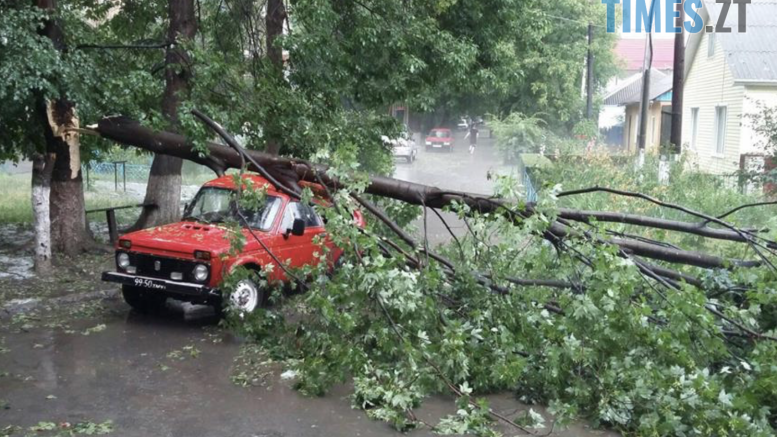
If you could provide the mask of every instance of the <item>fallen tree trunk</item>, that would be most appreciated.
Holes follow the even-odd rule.
[[[121,117],[110,117],[100,120],[97,125],[89,127],[90,132],[126,145],[134,146],[156,153],[173,156],[193,161],[211,168],[215,173],[221,175],[229,168],[240,168],[243,163],[240,155],[230,147],[215,143],[207,143],[208,154],[197,151],[185,137],[174,133],[153,131],[133,120]],[[527,205],[523,210],[516,210],[514,205],[505,200],[481,195],[449,190],[381,176],[372,176],[365,193],[397,200],[415,205],[438,209],[458,203],[462,203],[479,212],[508,214],[517,221],[534,214],[533,205]],[[593,219],[605,222],[614,222],[688,233],[705,237],[732,241],[751,242],[747,233],[739,231],[732,227],[728,229],[711,228],[703,224],[676,221],[619,213],[560,209],[559,218],[587,223]],[[618,245],[625,253],[658,260],[707,268],[750,267],[761,265],[761,261],[727,259],[699,252],[689,251],[627,238],[612,238],[600,242]],[[246,154],[262,168],[252,164],[247,165],[250,170],[270,173],[273,178],[285,185],[284,189],[294,193],[298,181],[321,182],[332,188],[342,187],[339,181],[327,174],[325,166],[312,164],[303,160],[271,155],[259,151],[247,150]],[[545,236],[554,243],[578,236],[559,222],[551,224]]]

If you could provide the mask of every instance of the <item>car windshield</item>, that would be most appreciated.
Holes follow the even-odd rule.
[[[434,131],[432,131],[432,136],[436,137],[437,138],[446,138],[449,136],[448,133],[449,132],[438,130]]]
[[[234,190],[212,187],[205,187],[200,190],[192,203],[186,211],[183,220],[192,220],[210,224],[215,223],[222,223],[228,221],[240,221],[237,210]],[[270,229],[281,206],[281,200],[274,196],[266,196],[263,204],[254,210],[241,210],[251,227],[266,231]]]

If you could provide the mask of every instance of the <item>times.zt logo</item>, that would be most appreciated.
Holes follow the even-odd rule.
[[[607,14],[607,33],[615,33],[615,5],[622,3],[623,33],[632,33],[631,25],[632,21],[631,17],[633,11],[635,19],[635,33],[648,32],[661,33],[662,21],[665,25],[665,33],[681,33],[681,28],[676,21],[679,16],[679,4],[682,9],[686,16],[686,20],[681,24],[688,33],[698,33],[704,28],[705,32],[728,33],[732,32],[732,28],[725,25],[727,17],[733,3],[738,9],[737,32],[744,33],[747,27],[746,12],[746,6],[753,0],[714,0],[720,6],[721,10],[716,24],[704,26],[699,11],[705,6],[701,0],[643,0],[601,0],[602,4],[606,4]],[[662,2],[664,6],[662,15]]]

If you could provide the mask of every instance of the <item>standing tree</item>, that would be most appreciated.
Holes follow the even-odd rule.
[[[168,0],[169,26],[168,30],[164,72],[165,88],[162,100],[162,113],[171,131],[180,132],[180,123],[178,115],[179,106],[190,90],[191,70],[191,60],[186,48],[193,41],[197,31],[194,0]],[[183,161],[179,158],[165,155],[155,155],[151,168],[144,203],[156,205],[152,207],[145,207],[132,229],[140,229],[172,222],[180,218],[181,174]]]

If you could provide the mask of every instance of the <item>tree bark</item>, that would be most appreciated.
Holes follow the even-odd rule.
[[[167,38],[170,44],[166,50],[165,88],[162,100],[162,112],[172,132],[179,132],[178,107],[190,90],[191,69],[189,55],[179,44],[192,41],[197,31],[194,0],[168,0],[169,25]],[[153,160],[143,203],[156,206],[143,208],[138,219],[130,230],[136,230],[160,225],[176,221],[180,218],[181,176],[183,161],[178,157],[156,154]]]
[[[74,129],[80,127],[74,103],[61,98],[53,101],[46,101],[42,94],[39,94],[37,104],[46,143],[46,152],[56,157],[52,168],[50,198],[50,222],[51,250],[73,256],[84,250],[91,244],[92,240],[86,228],[85,207],[81,171],[79,134]],[[64,33],[60,23],[53,19],[46,19],[40,31],[41,35],[51,40],[54,47],[61,52],[65,52]],[[53,15],[56,9],[56,0],[36,0],[37,7]]]
[[[46,275],[50,273],[52,252],[51,247],[51,233],[50,200],[51,182],[54,164],[56,156],[52,154],[34,154],[32,161],[31,200],[33,212],[34,244],[34,270],[39,275]]]
[[[283,55],[282,47],[277,44],[277,40],[283,33],[283,27],[286,16],[286,12],[284,0],[268,0],[265,18],[267,55],[271,65],[273,74],[278,81],[282,81],[284,68]],[[268,136],[265,148],[265,152],[272,155],[277,155],[280,151],[282,144],[281,140],[278,136],[278,132],[274,129],[266,129]],[[273,119],[268,121],[273,124]]]
[[[242,164],[241,156],[231,148],[213,143],[208,143],[209,155],[203,158],[183,136],[166,132],[155,132],[129,119],[119,117],[103,118],[97,125],[89,128],[103,137],[158,153],[167,154],[194,161],[208,166],[221,175],[226,168],[240,168]],[[507,201],[463,192],[444,190],[431,186],[379,176],[372,176],[365,192],[369,194],[390,198],[416,205],[439,209],[458,203],[467,204],[471,209],[484,213],[492,212],[507,214],[518,221],[535,213],[531,204],[521,211]],[[731,266],[751,267],[760,265],[760,261],[733,260],[702,253],[673,248],[627,238],[598,239],[597,242],[616,245],[626,253],[653,259],[708,268],[725,268]],[[294,187],[298,181],[321,182],[334,189],[341,187],[338,179],[327,174],[326,167],[300,160],[276,156],[252,150],[246,150],[247,154],[268,173],[287,187]],[[686,222],[675,222],[653,218],[641,219],[637,216],[614,213],[568,210],[559,211],[561,219],[565,214],[568,219],[585,222],[593,218],[616,222],[647,226],[721,239],[748,242],[743,236],[734,237],[729,231]],[[556,243],[569,238],[584,238],[583,234],[555,221],[544,234],[549,241]],[[249,170],[258,171],[255,165],[249,165]]]

